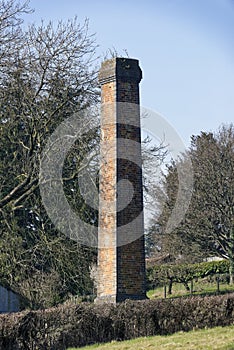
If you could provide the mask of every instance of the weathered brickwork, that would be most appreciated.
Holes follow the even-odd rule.
[[[142,77],[141,71],[136,60],[120,58],[114,58],[103,63],[99,75],[99,79],[102,89],[101,134],[101,156],[100,179],[99,218],[99,228],[98,239],[99,243],[98,264],[99,279],[96,302],[116,302],[128,299],[146,299],[145,276],[145,265],[143,225],[143,200],[142,187],[140,122],[139,101],[139,83]],[[126,190],[121,180],[129,181],[132,186],[132,193]]]

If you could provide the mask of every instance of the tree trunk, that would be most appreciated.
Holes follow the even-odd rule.
[[[221,292],[220,291],[220,281],[219,276],[216,277],[217,289],[217,293]]]
[[[229,270],[230,281],[230,285],[233,285],[234,283],[234,225],[231,229],[231,233],[230,246],[229,261],[230,265]]]
[[[234,260],[233,258],[229,258],[230,265],[229,270],[230,285],[233,285],[234,283]]]
[[[169,281],[168,292],[168,294],[171,295],[172,293],[172,288],[173,282],[171,278]]]
[[[165,283],[164,288],[164,297],[166,300],[167,294],[167,287]]]
[[[191,281],[190,292],[191,296],[193,293],[193,279]]]
[[[188,291],[189,293],[190,289],[187,282],[184,281],[183,284],[185,287],[186,291]]]

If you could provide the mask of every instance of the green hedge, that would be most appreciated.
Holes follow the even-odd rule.
[[[148,288],[151,289],[156,286],[168,283],[168,282],[172,283],[176,282],[185,284],[194,279],[198,278],[202,278],[219,274],[228,274],[229,268],[229,261],[225,260],[221,260],[223,261],[218,261],[206,262],[194,264],[183,264],[177,265],[167,264],[149,267],[147,269],[147,274]]]
[[[200,328],[230,325],[234,323],[234,294],[227,294],[229,295],[206,297],[196,297],[139,301],[127,301],[116,305],[99,305],[82,303],[78,305],[62,306],[42,311],[29,311],[16,314],[0,315],[0,349],[9,350],[35,350],[39,349],[64,350],[70,347],[79,347],[90,344],[106,342],[114,340],[121,340],[130,339],[142,336],[147,336],[169,334],[179,331],[188,331],[196,328]]]

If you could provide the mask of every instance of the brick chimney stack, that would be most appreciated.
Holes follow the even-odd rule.
[[[146,299],[144,235],[142,176],[141,161],[141,139],[139,97],[139,84],[142,78],[142,73],[137,60],[126,58],[113,58],[102,63],[99,75],[99,81],[101,85],[101,154],[99,196],[99,220],[98,243],[98,282],[96,303],[109,302],[115,303],[128,299],[139,300]]]

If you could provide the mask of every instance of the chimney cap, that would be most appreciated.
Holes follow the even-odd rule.
[[[99,79],[99,83],[102,85],[108,82],[116,81],[121,80],[119,81],[133,82],[138,83],[141,81],[142,77],[142,72],[140,67],[139,66],[139,62],[137,59],[133,59],[120,57],[114,57],[116,58],[109,59],[103,62],[100,69],[98,77]]]

